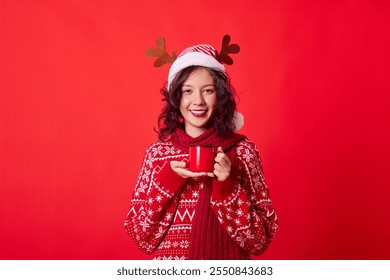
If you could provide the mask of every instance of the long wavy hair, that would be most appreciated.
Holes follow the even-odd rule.
[[[209,72],[213,79],[217,97],[217,102],[212,122],[216,130],[217,135],[222,136],[228,136],[235,130],[234,117],[234,113],[236,109],[236,103],[235,99],[236,93],[231,84],[229,76],[225,73],[211,68],[200,66],[190,66],[178,72],[172,81],[169,89],[164,85],[160,91],[164,98],[165,103],[161,113],[158,118],[158,138],[162,141],[167,140],[171,134],[173,134],[178,127],[183,128],[183,117],[180,111],[180,103],[182,95],[182,87],[184,83],[192,73],[200,68],[204,68]]]

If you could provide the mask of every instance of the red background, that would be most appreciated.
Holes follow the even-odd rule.
[[[258,145],[262,156],[265,174],[280,221],[279,230],[268,251],[259,258],[274,259],[390,259],[389,186],[389,85],[388,76],[390,40],[389,35],[389,5],[387,1],[205,1],[168,1],[90,0],[44,1],[2,0],[0,7],[0,259],[150,259],[137,250],[122,228],[145,149],[156,137],[153,128],[162,105],[159,89],[166,80],[169,67],[152,68],[153,59],[145,57],[145,49],[154,46],[157,36],[165,35],[168,53],[198,43],[210,43],[220,50],[223,34],[230,33],[233,42],[241,44],[241,53],[234,56],[235,64],[227,69],[240,96],[239,110],[247,117],[243,132]]]

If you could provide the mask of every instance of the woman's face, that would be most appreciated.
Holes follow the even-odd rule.
[[[200,135],[204,132],[211,126],[217,102],[217,95],[213,79],[207,70],[203,68],[199,68],[192,72],[182,86],[182,94],[180,104],[180,110],[184,120],[184,125],[186,133],[192,137],[196,137]]]

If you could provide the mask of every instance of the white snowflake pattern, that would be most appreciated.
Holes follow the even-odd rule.
[[[242,233],[245,234],[247,239],[254,239],[254,236],[252,232],[248,229],[249,230],[247,230],[244,232]]]
[[[240,209],[238,210],[237,211],[237,215],[241,217],[243,215],[243,211]]]
[[[143,233],[144,231],[145,233],[150,226],[149,223],[148,223],[146,218],[142,221],[140,221],[140,226],[142,226]]]
[[[157,148],[155,147],[152,149],[153,157],[156,157],[157,154],[161,156],[163,154],[162,151],[163,147],[162,146],[158,146]]]
[[[258,176],[254,176],[253,178],[254,188],[257,189],[262,186],[262,184],[260,180],[260,177]]]
[[[180,247],[183,248],[188,248],[189,246],[189,241],[185,240],[182,240],[180,243]]]
[[[162,200],[162,196],[161,195],[157,195],[156,198],[156,199],[157,202],[161,202]]]
[[[171,154],[174,155],[175,153],[175,148],[173,147],[165,147],[165,151],[164,154],[167,155]]]
[[[197,191],[193,191],[192,196],[192,197],[197,198],[199,197],[199,192]]]
[[[243,247],[245,245],[246,239],[246,238],[241,235],[237,237],[236,240],[238,242],[239,242],[241,247]]]
[[[241,146],[240,145],[237,149],[237,154],[240,155],[242,154],[242,150],[245,149]]]
[[[142,176],[142,180],[146,181],[144,182],[149,182],[149,180],[151,172],[149,169],[147,169]]]
[[[171,255],[167,256],[159,256],[152,259],[154,260],[184,260],[186,259],[185,256],[174,256]]]
[[[248,150],[250,149],[245,149],[244,154],[242,155],[244,159],[248,162],[249,162],[254,158],[253,154]]]
[[[142,241],[141,240],[140,245],[142,248],[147,248],[148,247],[148,243],[144,241]]]
[[[152,159],[148,159],[145,161],[145,165],[150,168],[152,168],[152,164],[153,160]]]
[[[163,227],[159,227],[157,231],[156,229],[155,236],[156,238],[160,238],[164,233],[163,229],[161,228]]]
[[[145,193],[145,190],[148,186],[142,182],[141,181],[137,189],[137,192],[141,193]]]

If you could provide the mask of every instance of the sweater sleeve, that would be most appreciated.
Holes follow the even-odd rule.
[[[255,255],[259,255],[267,249],[275,234],[278,224],[278,220],[270,198],[269,191],[264,179],[260,157],[256,147],[252,142],[246,140],[239,143],[236,149],[239,175],[223,185],[219,184],[214,184],[211,200],[212,207],[220,222],[230,236],[244,249],[248,252]],[[214,188],[223,188],[229,191],[214,190]]]
[[[184,160],[183,155],[180,155],[180,150],[176,150],[171,146],[154,144],[146,152],[130,204],[130,209],[125,220],[124,226],[127,233],[141,250],[146,253],[152,253],[159,245],[166,231],[174,219],[174,214],[178,205],[179,199],[179,191],[185,182],[185,180],[175,173],[170,166],[170,160]]]

